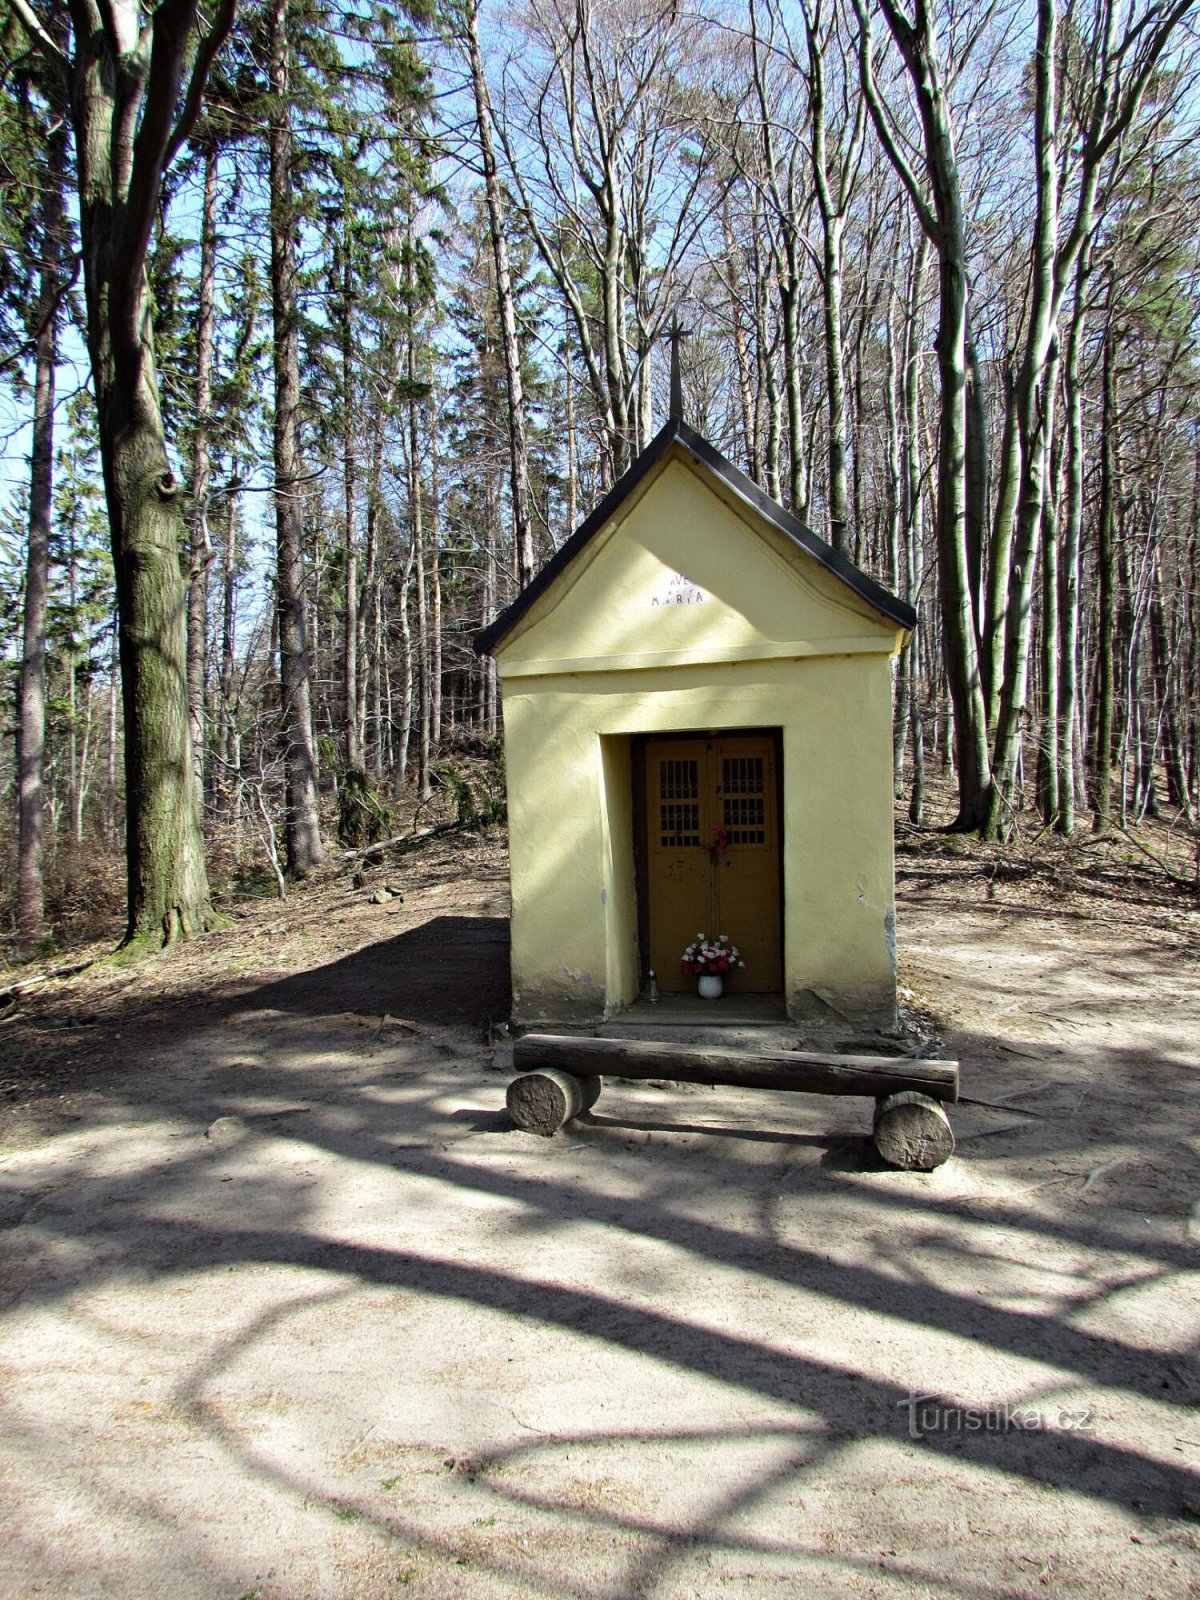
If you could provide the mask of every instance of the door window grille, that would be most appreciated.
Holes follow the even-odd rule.
[[[760,845],[766,843],[765,822],[765,805],[763,797],[734,798],[725,797],[723,801],[723,814],[724,824],[730,845]]]
[[[722,790],[725,795],[762,795],[764,788],[764,762],[761,756],[723,757]]]
[[[722,794],[723,822],[731,845],[761,845],[766,842],[765,789],[764,759],[759,756],[723,757],[722,766]]]
[[[699,799],[699,762],[693,759],[665,759],[660,764],[660,796],[661,800]]]
[[[659,772],[660,802],[660,835],[662,848],[673,849],[700,845],[699,762],[691,759],[666,759],[661,762]]]

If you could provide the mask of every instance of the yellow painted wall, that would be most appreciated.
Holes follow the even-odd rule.
[[[784,985],[793,1016],[836,1013],[890,1019],[895,1005],[891,776],[891,657],[903,633],[753,514],[739,511],[680,458],[670,458],[615,527],[604,531],[496,649],[503,684],[511,848],[514,1015],[519,1022],[594,1020],[632,1002],[637,995],[637,914],[633,859],[630,739],[637,734],[779,727],[783,753]],[[696,600],[677,602],[681,573]]]
[[[628,670],[767,657],[784,659],[820,653],[894,650],[899,629],[766,522],[717,495],[711,478],[680,454],[671,454],[636,499],[621,506],[618,520],[597,535],[497,649],[496,658],[503,679],[531,673]]]

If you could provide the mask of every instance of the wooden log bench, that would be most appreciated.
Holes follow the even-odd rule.
[[[602,1075],[821,1094],[861,1096],[876,1101],[872,1137],[882,1159],[905,1170],[931,1170],[946,1160],[954,1149],[954,1137],[942,1103],[957,1100],[959,1069],[956,1061],[800,1052],[773,1052],[569,1035],[528,1034],[515,1041],[514,1065],[520,1075],[509,1086],[506,1103],[516,1126],[548,1137],[595,1103],[602,1088]]]

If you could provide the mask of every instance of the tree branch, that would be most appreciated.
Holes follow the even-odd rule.
[[[141,122],[134,140],[122,241],[132,276],[136,279],[148,249],[183,76],[184,63],[197,15],[197,0],[163,0],[148,25],[153,29]]]
[[[69,66],[69,60],[66,54],[40,23],[26,0],[11,0],[15,12],[22,26],[47,59],[50,64],[65,71]]]
[[[852,0],[859,25],[859,52],[860,74],[864,97],[881,144],[908,194],[922,228],[936,247],[941,242],[937,220],[892,130],[890,113],[880,95],[875,81],[872,56],[873,32],[864,0]],[[903,34],[911,40],[912,30],[895,8],[891,7],[884,12],[902,50],[904,45]]]
[[[222,0],[209,33],[201,40],[193,66],[184,105],[168,143],[163,165],[168,167],[191,134],[200,112],[205,88],[211,68],[216,56],[229,34],[236,14],[237,0]]]
[[[1118,107],[1112,123],[1096,145],[1096,160],[1100,161],[1123,135],[1136,115],[1153,71],[1174,29],[1193,7],[1196,0],[1178,0],[1152,36],[1141,59],[1135,66],[1133,81],[1118,98]]]

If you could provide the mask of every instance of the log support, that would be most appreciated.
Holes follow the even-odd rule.
[[[602,1080],[596,1075],[577,1076],[553,1067],[521,1074],[509,1086],[506,1098],[507,1107],[515,1125],[522,1130],[547,1137],[551,1136],[581,1113],[594,1105],[601,1091]]]
[[[508,1086],[507,1107],[517,1128],[548,1137],[595,1104],[602,1088],[601,1072],[622,1077],[868,1097],[876,1099],[872,1136],[878,1153],[888,1165],[911,1171],[930,1171],[946,1161],[956,1144],[942,1103],[958,1099],[958,1062],[785,1052],[769,1053],[574,1036],[527,1035],[516,1042],[513,1061],[521,1074]]]
[[[772,1052],[572,1035],[527,1034],[516,1041],[513,1062],[518,1071],[560,1070],[577,1076],[604,1075],[683,1082],[879,1098],[903,1091],[915,1091],[939,1100],[954,1101],[958,1093],[958,1063],[953,1061],[790,1051]]]
[[[890,1165],[907,1170],[930,1171],[942,1164],[954,1152],[955,1139],[944,1109],[940,1102],[924,1094],[910,1091],[888,1095],[877,1102],[873,1125],[873,1140],[879,1156]]]

